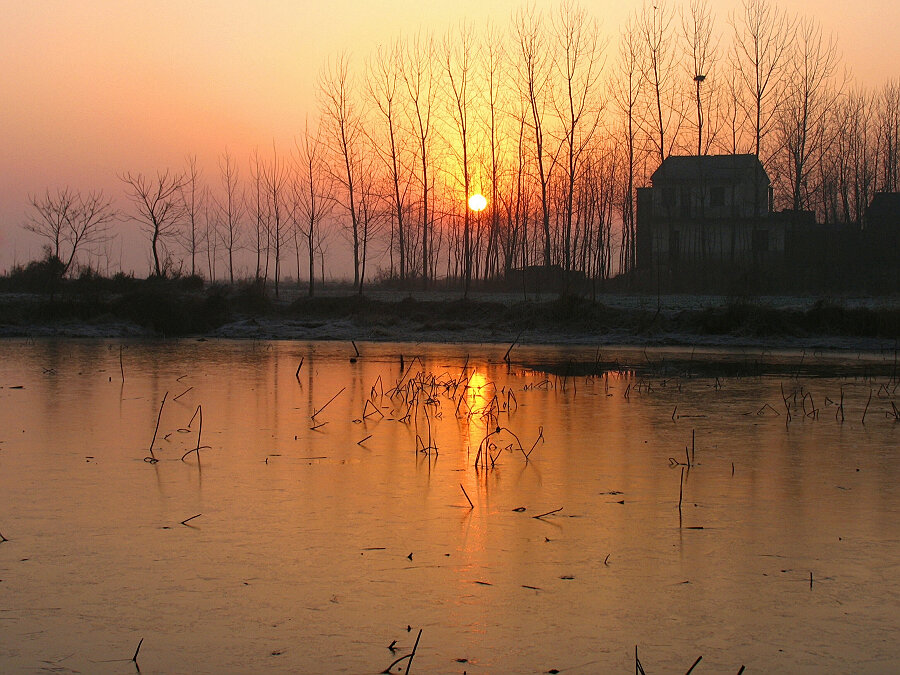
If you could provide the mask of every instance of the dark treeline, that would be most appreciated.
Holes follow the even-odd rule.
[[[768,0],[746,0],[734,14],[717,16],[708,0],[690,0],[678,5],[658,0],[645,3],[622,27],[602,27],[588,11],[566,0],[546,15],[522,8],[505,27],[454,26],[441,35],[424,32],[387,43],[360,62],[338,54],[320,69],[317,105],[300,125],[293,146],[260,148],[247,158],[224,153],[204,171],[194,155],[181,167],[151,174],[123,172],[121,209],[99,191],[84,195],[63,186],[32,197],[28,228],[41,236],[68,275],[76,261],[100,264],[116,223],[137,222],[146,238],[151,275],[196,274],[215,281],[249,278],[278,288],[288,278],[303,280],[312,296],[319,281],[335,274],[337,249],[348,247],[353,285],[360,293],[367,280],[422,286],[450,278],[467,291],[473,282],[503,278],[515,268],[555,266],[600,281],[633,269],[635,262],[635,191],[669,154],[753,153],[759,156],[775,185],[776,207],[815,211],[820,222],[859,223],[875,191],[897,191],[900,171],[900,82],[893,79],[871,90],[856,86],[841,64],[837,43],[811,17],[790,15]],[[468,195],[483,193],[488,206],[478,213],[467,208]]]

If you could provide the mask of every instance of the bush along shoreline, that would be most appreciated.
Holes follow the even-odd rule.
[[[362,332],[380,329],[386,340],[415,332],[417,340],[430,334],[437,339],[464,330],[482,335],[497,335],[501,341],[522,333],[589,337],[609,335],[649,338],[656,336],[717,336],[750,339],[808,338],[813,337],[858,338],[897,341],[900,336],[900,303],[877,308],[849,307],[820,299],[806,310],[778,308],[744,299],[676,311],[661,311],[651,295],[640,307],[613,307],[571,294],[541,301],[523,300],[514,294],[497,294],[503,299],[466,299],[449,291],[417,292],[415,298],[399,289],[371,287],[372,294],[391,298],[381,299],[347,290],[342,294],[334,289],[314,297],[298,294],[296,287],[276,301],[272,289],[261,282],[207,283],[200,277],[154,277],[142,279],[120,274],[108,279],[88,270],[73,278],[60,278],[50,261],[33,262],[0,278],[0,336],[30,336],[34,327],[58,328],[61,335],[73,323],[91,324],[95,334],[104,335],[104,327],[126,324],[136,327],[133,333],[150,336],[177,337],[204,335],[238,322],[348,322]]]

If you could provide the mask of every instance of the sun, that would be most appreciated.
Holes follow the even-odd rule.
[[[468,205],[470,209],[474,211],[479,212],[485,209],[487,205],[487,201],[485,197],[481,194],[474,194],[469,197],[468,201]]]

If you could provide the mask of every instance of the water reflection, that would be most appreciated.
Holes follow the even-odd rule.
[[[601,361],[619,366],[588,371],[560,364],[597,363],[597,351],[517,347],[507,365],[504,347],[379,345],[360,345],[361,358],[346,343],[129,342],[123,351],[123,381],[117,343],[69,341],[0,343],[0,531],[11,540],[0,544],[1,670],[28,672],[49,660],[83,672],[121,672],[102,660],[131,654],[140,636],[142,672],[292,672],[379,672],[391,661],[388,643],[409,650],[419,627],[424,629],[413,672],[622,672],[633,667],[633,646],[640,644],[644,666],[663,671],[686,670],[699,653],[710,672],[736,672],[740,665],[768,672],[883,672],[899,665],[892,637],[897,632],[898,474],[895,379],[868,356],[865,375],[830,356],[831,377],[803,375],[814,357],[787,354],[781,375],[701,376],[700,355],[638,350],[604,351]],[[143,463],[165,393],[156,452],[159,464]],[[200,461],[184,453],[197,445],[197,406],[204,415]],[[478,450],[495,428],[488,462],[475,469]],[[681,487],[679,463],[692,462]],[[676,505],[683,489],[682,528]],[[772,355],[739,358],[779,361]]]

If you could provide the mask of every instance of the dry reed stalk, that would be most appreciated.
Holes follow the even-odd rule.
[[[315,411],[313,415],[311,415],[311,419],[315,419],[318,414],[319,414],[347,388],[342,386],[341,390],[336,393],[332,398],[328,400],[328,402],[319,409]]]
[[[528,453],[525,453],[525,456],[526,462],[530,456],[530,455],[537,445],[538,441],[544,441],[543,430],[542,424],[539,427],[539,434]]]
[[[873,393],[870,387],[870,391],[868,399],[862,417],[861,423],[864,425],[865,423],[865,419],[868,408],[872,398]]]
[[[644,670],[638,657],[638,648],[635,644],[635,675],[646,675]]]
[[[376,385],[379,390],[379,398],[383,400],[384,394],[384,388],[383,381],[380,375],[378,375],[370,390],[370,399],[374,400],[376,393]]]
[[[364,408],[362,419],[367,419],[368,417],[377,413],[384,419],[384,415],[378,407],[367,398]],[[368,410],[371,405],[372,410],[370,413]]]
[[[757,416],[761,416],[765,410],[767,408],[773,412],[777,416],[782,415],[774,407],[767,403],[766,403],[756,412]]]
[[[301,358],[295,373],[295,378],[297,379],[298,383],[300,383],[299,374],[301,369],[304,362],[304,357],[301,357]]]
[[[143,637],[142,637],[139,642],[137,646],[136,650],[131,660],[137,667],[137,658],[143,641]]]
[[[372,434],[369,435],[357,442],[357,445],[362,446],[363,443],[372,437]]]
[[[790,424],[791,418],[791,409],[789,401],[789,397],[785,395],[784,391],[783,382],[781,385],[781,394],[786,411],[786,425]]]
[[[160,424],[161,416],[168,394],[168,390],[164,396],[158,413],[158,417],[156,425],[149,449],[150,456],[154,464],[157,460],[153,451],[153,445],[155,442]]]
[[[688,670],[685,675],[690,675],[690,674],[703,658],[702,656],[703,655],[699,656]]]
[[[510,345],[508,349],[503,358],[503,360],[508,364],[511,362],[509,356],[513,348],[517,343],[521,337],[524,332],[524,328],[514,340]]]
[[[541,519],[546,516],[560,512],[565,507],[560,507],[558,508],[550,511],[534,516],[532,516],[532,518],[537,519]]]
[[[199,422],[197,442],[196,448],[188,451],[182,456],[182,462],[190,453],[195,452],[196,453],[199,465],[200,459],[199,451],[201,447],[202,425],[202,408],[199,404],[189,425],[192,424],[194,419],[199,415]]]
[[[470,506],[470,509],[474,509],[474,505],[468,495],[462,483],[460,483],[460,487]]]
[[[121,376],[123,383],[125,378],[124,374],[123,353],[123,347],[120,343],[119,355],[119,359]]]
[[[172,398],[177,401],[177,400],[193,389],[193,388],[194,387],[190,386],[180,394]]]
[[[506,409],[507,415],[513,411],[511,405],[513,403],[515,403],[515,409],[517,412],[518,406],[517,398],[511,389],[507,391],[506,398],[507,398],[506,405]]]
[[[199,513],[195,515],[185,519],[186,520],[180,521],[180,524],[188,526],[187,525],[187,523],[192,520],[202,515],[202,513]]]
[[[382,673],[389,675],[392,671],[393,667],[399,664],[405,660],[408,660],[405,675],[408,675],[414,655],[415,656],[422,632],[422,629],[420,629],[417,636],[412,652],[400,657],[390,664]],[[388,649],[390,649],[396,642],[395,640]],[[390,650],[394,652],[394,649]]]

